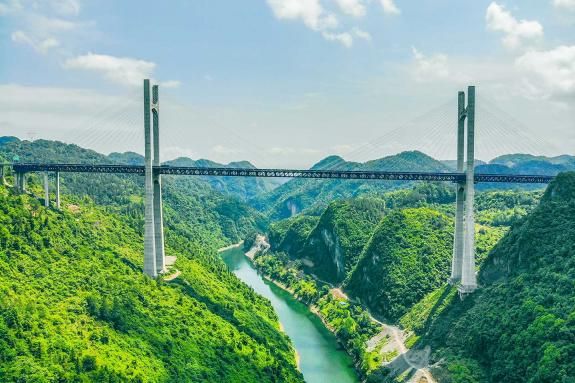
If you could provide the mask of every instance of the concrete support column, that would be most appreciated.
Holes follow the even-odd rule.
[[[161,182],[161,176],[157,170],[153,174],[154,214],[155,250],[156,262],[156,273],[162,273],[165,268],[164,236],[163,227],[163,214]],[[153,166],[160,166],[159,133],[159,98],[158,85],[154,85],[152,88],[152,106],[153,128],[153,143],[154,153]]]
[[[5,172],[5,168],[2,164],[2,166],[0,166],[0,182],[3,186],[4,182],[4,176]]]
[[[455,229],[450,284],[458,284],[461,280],[464,246],[464,209],[465,187],[465,182],[458,182],[456,185],[456,206]],[[462,174],[464,170],[465,118],[465,92],[458,92],[458,110],[457,141],[457,171]]]
[[[468,89],[467,122],[467,159],[466,182],[466,193],[465,208],[466,212],[465,229],[465,246],[463,260],[461,282],[461,287],[460,292],[467,293],[474,291],[477,287],[475,271],[475,237],[474,214],[474,136],[475,114],[475,87],[471,85]]]
[[[144,118],[145,140],[145,216],[144,239],[144,273],[151,277],[157,277],[155,249],[154,220],[154,214],[153,209],[154,205],[153,184],[153,177],[151,145],[150,112],[150,84],[149,79],[144,79]]]
[[[48,172],[45,172],[44,175],[44,205],[45,207],[49,207],[50,202],[49,195],[49,179]]]
[[[60,177],[59,172],[55,172],[55,188],[56,206],[59,210],[60,208]]]
[[[17,172],[15,172],[15,186],[18,192],[20,193],[24,193],[26,188],[25,175],[25,173]]]

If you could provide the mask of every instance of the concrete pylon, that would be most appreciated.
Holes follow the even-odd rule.
[[[158,171],[153,171],[153,185],[154,211],[155,241],[156,273],[162,273],[165,268],[164,236],[163,229],[163,214],[161,182],[161,176]],[[159,133],[159,92],[158,85],[154,85],[152,88],[152,106],[153,128],[153,143],[154,153],[153,166],[160,166]]]
[[[145,140],[145,207],[144,242],[144,273],[152,278],[157,276],[156,264],[155,246],[154,204],[153,182],[151,129],[150,118],[150,110],[151,106],[150,99],[150,84],[149,79],[144,79],[144,118]]]
[[[475,133],[474,131],[475,125],[475,86],[468,86],[468,102],[466,111],[467,123],[467,156],[465,214],[465,245],[463,257],[460,292],[463,293],[469,293],[474,291],[477,287],[475,268],[475,236],[474,213],[474,144]]]
[[[26,177],[25,173],[16,172],[15,175],[15,179],[16,189],[19,191],[17,192],[24,193],[26,190]]]
[[[450,284],[458,284],[461,280],[464,246],[464,209],[465,187],[465,182],[458,182],[456,185],[456,204],[455,227],[451,273]],[[457,170],[460,174],[464,172],[465,119],[465,92],[458,92],[458,108],[457,141]]]
[[[48,172],[45,172],[44,175],[44,205],[45,207],[49,207],[50,200],[49,199],[49,177]]]
[[[55,192],[56,202],[56,206],[59,210],[60,206],[60,176],[59,172],[55,172]]]

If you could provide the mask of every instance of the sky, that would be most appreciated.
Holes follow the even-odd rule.
[[[308,167],[328,155],[336,154],[350,160],[363,161],[415,148],[441,159],[454,158],[458,91],[475,84],[477,93],[477,157],[487,160],[504,153],[520,151],[546,155],[575,154],[575,0],[226,0],[119,1],[103,0],[0,0],[0,135],[14,135],[24,139],[56,139],[85,146],[104,153],[129,151],[143,152],[142,78],[150,78],[159,85],[162,159],[184,156],[222,161],[249,160],[261,167]]]

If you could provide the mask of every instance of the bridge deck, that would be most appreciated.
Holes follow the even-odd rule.
[[[155,166],[154,171],[166,175],[215,176],[240,177],[271,177],[294,178],[367,180],[425,181],[436,181],[461,182],[465,181],[465,174],[453,172],[409,172],[387,171],[322,170],[280,169],[215,168],[169,166]],[[11,165],[14,171],[22,173],[47,171],[58,172],[91,173],[134,174],[144,174],[145,170],[144,166],[138,165],[56,164],[20,163]],[[475,174],[475,182],[518,183],[530,183],[543,184],[548,183],[555,177],[544,175],[498,174]]]

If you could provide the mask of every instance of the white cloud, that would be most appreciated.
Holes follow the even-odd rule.
[[[432,81],[438,79],[443,79],[449,76],[449,72],[448,57],[443,54],[435,54],[431,56],[426,56],[414,47],[412,48],[414,59],[413,75],[416,80],[421,82]]]
[[[367,32],[356,27],[352,29],[352,33],[357,37],[364,40],[370,41],[371,39],[371,35]]]
[[[538,21],[526,20],[518,20],[508,11],[502,6],[493,1],[488,7],[486,11],[486,18],[487,28],[490,30],[504,33],[502,40],[503,45],[511,49],[519,48],[523,43],[528,43],[539,40],[543,37],[543,27]]]
[[[524,54],[515,60],[516,67],[521,70],[524,75],[528,76],[523,79],[525,87],[531,94],[546,98],[555,96],[560,97],[566,96],[570,97],[575,96],[575,45],[570,46],[560,46],[551,50],[543,51],[531,51]]]
[[[575,10],[575,0],[553,0],[553,5],[558,8],[568,9],[569,10]]]
[[[354,17],[361,17],[365,16],[366,12],[365,6],[361,0],[335,0],[340,9],[345,13]]]
[[[348,48],[352,46],[353,44],[353,38],[351,34],[347,32],[342,33],[338,33],[322,32],[323,37],[327,40],[330,41],[336,41]]]
[[[152,78],[156,65],[154,62],[131,58],[89,53],[85,55],[79,56],[66,60],[63,66],[67,69],[75,69],[95,72],[107,79],[118,84],[132,86],[141,86],[144,78]],[[180,86],[180,82],[175,80],[160,82],[161,86],[172,88]]]
[[[314,31],[319,32],[326,40],[337,42],[346,47],[351,47],[353,44],[353,35],[349,32],[339,32],[335,31],[339,24],[337,16],[333,13],[327,11],[322,5],[320,0],[267,0],[268,5],[270,6],[276,18],[283,20],[300,20],[309,28]],[[360,0],[337,0],[341,8],[347,13],[359,15],[366,10]],[[360,35],[355,35],[360,38],[365,38],[365,34]]]
[[[326,13],[319,0],[267,0],[267,1],[275,16],[279,19],[296,20],[301,19],[308,28],[318,31],[337,27],[338,23],[336,16],[331,13]]]
[[[122,58],[106,55],[96,54],[89,53],[89,54],[80,56],[67,60],[64,65],[65,68],[91,71],[99,73],[109,80],[126,85],[141,85],[143,79],[151,76],[156,66],[153,62],[129,58]]]
[[[30,45],[33,49],[40,53],[44,54],[48,52],[52,48],[59,46],[59,41],[53,38],[48,38],[38,41],[19,29],[18,31],[14,31],[11,35],[12,42]]]
[[[380,0],[381,6],[383,7],[384,13],[392,15],[397,15],[401,13],[400,9],[398,8],[394,2],[394,0]]]

